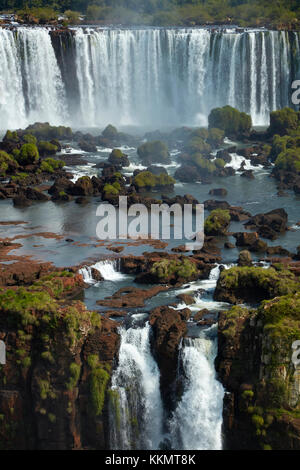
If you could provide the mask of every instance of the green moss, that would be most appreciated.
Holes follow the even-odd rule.
[[[259,267],[233,267],[222,271],[218,283],[218,285],[225,289],[234,291],[245,290],[256,292],[259,290],[260,294],[264,293],[264,299],[270,299],[276,296],[281,296],[294,293],[299,287],[299,283],[293,274],[289,270],[278,272],[273,268],[266,269]]]
[[[120,427],[121,421],[120,399],[119,394],[117,390],[110,389],[108,392],[109,400],[111,408],[112,407],[114,415],[116,426],[116,427],[119,431]]]
[[[225,235],[229,226],[231,218],[229,211],[225,210],[218,209],[211,211],[211,213],[205,221],[204,230],[206,235]]]
[[[74,362],[70,364],[69,369],[70,374],[69,379],[66,385],[67,390],[71,390],[76,387],[79,379],[80,375],[81,368],[80,365]]]
[[[52,173],[54,173],[56,170],[61,169],[65,166],[65,162],[61,160],[56,160],[52,158],[47,158],[41,162],[40,169],[41,172]]]
[[[196,265],[191,261],[186,258],[182,260],[171,260],[165,259],[154,263],[151,269],[151,273],[156,275],[160,280],[167,280],[171,277],[189,279],[196,275],[198,273]]]
[[[162,173],[159,175],[155,175],[152,173],[148,171],[143,171],[134,177],[134,181],[133,182],[136,187],[140,189],[160,187],[174,185],[175,181],[173,178],[166,174]]]
[[[299,125],[299,117],[297,112],[290,108],[286,107],[284,108],[270,113],[270,125],[268,129],[268,132],[273,135],[276,134],[282,135],[289,134],[292,130],[296,130]]]
[[[29,143],[22,145],[22,146],[19,153],[16,157],[17,160],[19,164],[23,165],[27,165],[36,163],[39,159],[39,154],[37,146],[34,144]]]
[[[300,146],[299,148],[293,149],[288,149],[284,151],[279,154],[275,161],[275,167],[281,170],[290,171],[297,173],[300,173]]]
[[[90,376],[90,380],[89,384],[90,390],[90,401],[91,409],[92,413],[97,416],[101,415],[103,409],[105,398],[105,394],[108,382],[110,377],[107,371],[100,367],[96,367],[92,369]]]
[[[119,195],[119,193],[120,189],[119,189],[114,186],[115,184],[115,182],[112,186],[112,184],[111,184],[106,183],[103,189],[103,192],[108,195]]]
[[[264,424],[264,420],[262,416],[255,414],[253,414],[251,418],[252,422],[256,428],[261,428]]]
[[[142,161],[144,161],[147,163],[169,163],[169,153],[166,144],[160,141],[154,141],[152,142],[147,142],[138,147],[137,152]]]
[[[0,149],[0,176],[5,176],[6,172],[8,169],[10,164],[15,161],[14,160],[13,157],[8,154],[4,151],[1,151]],[[18,166],[17,162],[15,162],[15,166]]]
[[[51,423],[55,423],[56,421],[56,416],[52,413],[48,413],[48,415],[47,415],[49,420]]]
[[[36,137],[31,134],[25,134],[23,137],[23,139],[25,143],[36,144],[37,142],[37,141]]]
[[[226,135],[234,135],[247,133],[251,130],[252,124],[251,117],[244,112],[240,112],[236,109],[230,106],[225,106],[222,108],[216,108],[212,110],[208,118],[209,128],[216,128],[220,129],[224,131]]]

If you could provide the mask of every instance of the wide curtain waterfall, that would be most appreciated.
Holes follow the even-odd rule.
[[[270,111],[291,104],[291,81],[300,77],[300,35],[296,32],[211,30],[203,28],[178,29],[109,29],[75,28],[67,33],[40,27],[33,28],[19,27],[14,30],[0,28],[0,129],[16,128],[35,121],[48,121],[53,124],[69,124],[75,126],[104,126],[110,122],[116,125],[131,125],[155,127],[162,125],[205,125],[211,108],[229,104],[251,115],[255,125],[267,125]]]

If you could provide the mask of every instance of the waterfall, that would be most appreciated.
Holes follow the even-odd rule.
[[[190,125],[206,125],[209,112],[212,108],[229,104],[252,115],[254,124],[267,125],[270,111],[291,104],[291,82],[299,77],[299,33],[279,31],[238,31],[230,30],[216,31],[203,28],[148,28],[144,29],[92,28],[75,27],[71,32],[58,32],[45,27],[18,27],[13,30],[0,27],[0,129],[23,127],[34,121],[48,121],[52,124],[67,124],[75,126],[105,126],[110,122],[116,125],[138,125],[152,127],[166,124],[175,126]]]
[[[53,124],[63,124],[67,119],[67,104],[65,98],[64,86],[49,33],[46,28],[32,28],[19,27],[17,32],[0,28],[0,129],[6,129],[10,127],[15,128],[36,121],[49,121]]]
[[[160,394],[159,375],[159,370],[150,350],[150,326],[147,322],[144,327],[124,329],[120,328],[121,343],[119,354],[119,364],[112,377],[112,389],[110,393],[110,449],[128,450],[133,449],[158,449],[162,438],[163,407]]]
[[[93,279],[92,272],[92,268],[98,271],[101,275],[104,280],[113,281],[118,281],[126,279],[126,275],[123,274],[118,271],[119,266],[118,261],[120,261],[116,259],[114,260],[105,260],[97,262],[93,265],[84,267],[79,270],[79,273],[82,274],[84,281],[88,284],[95,284],[97,281]]]
[[[222,441],[221,432],[224,390],[220,382],[217,381],[214,366],[214,362],[217,352],[217,342],[215,334],[213,338],[211,334],[216,327],[214,326],[209,329],[201,333],[199,338],[188,338],[184,340],[181,356],[183,373],[185,377],[183,394],[169,423],[172,447],[173,449],[192,450],[218,450],[222,448]]]

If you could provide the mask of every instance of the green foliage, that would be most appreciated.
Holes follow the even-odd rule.
[[[297,173],[300,173],[300,147],[296,149],[287,149],[286,151],[282,151],[278,156],[275,161],[275,167],[281,170],[286,170]]]
[[[64,13],[64,17],[65,16],[68,23],[74,25],[80,23],[80,13],[76,11],[68,10],[67,9]]]
[[[110,376],[106,370],[102,367],[99,361],[98,355],[89,355],[87,359],[88,364],[91,370],[89,383],[90,393],[90,409],[92,413],[97,416],[101,415],[103,408],[105,399],[105,395],[107,386]]]
[[[105,194],[110,195],[119,195],[120,187],[115,187],[115,183],[111,184],[106,183],[103,189],[103,190]]]
[[[153,141],[151,142],[147,142],[138,147],[137,152],[142,161],[144,161],[147,163],[169,163],[169,155],[168,148],[164,142],[158,141]]]
[[[236,109],[230,106],[225,106],[222,108],[216,108],[212,110],[208,118],[209,128],[215,128],[222,129],[226,135],[231,136],[235,136],[241,134],[249,133],[251,129],[252,125],[251,117],[244,112],[240,112]]]
[[[4,151],[1,151],[0,149],[0,176],[4,176],[9,167],[9,164],[13,162],[14,159],[8,154]],[[16,166],[18,166],[17,164],[16,162]]]
[[[197,153],[204,154],[208,154],[211,150],[211,146],[206,142],[205,142],[203,138],[196,136],[192,136],[189,140],[187,144],[187,151],[192,154]]]
[[[69,370],[70,374],[69,379],[66,385],[66,387],[68,390],[72,390],[75,386],[76,388],[80,375],[81,368],[80,365],[75,362],[74,362],[70,364]]]
[[[203,157],[202,154],[196,153],[192,156],[191,160],[197,165],[203,175],[211,175],[215,173],[217,169],[217,168],[214,162],[208,159]]]
[[[19,142],[19,138],[17,133],[18,132],[14,131],[7,130],[7,131],[3,140],[9,142],[13,143],[17,143]]]
[[[227,270],[221,272],[218,284],[223,288],[230,291],[235,291],[238,296],[240,291],[258,292],[263,293],[265,299],[271,299],[277,296],[282,296],[294,293],[299,289],[299,283],[293,274],[289,270],[284,270],[279,272],[272,268],[265,269],[260,267],[248,267],[233,267]]]
[[[21,148],[19,153],[16,158],[20,165],[28,165],[36,163],[39,159],[39,154],[37,146],[35,144],[27,143],[28,144],[23,144]]]
[[[31,134],[25,134],[23,137],[24,142],[27,143],[36,144],[37,142],[37,141],[36,137]]]
[[[56,153],[58,149],[58,147],[50,142],[46,141],[39,141],[38,144],[38,149],[41,156],[48,155],[52,155]]]
[[[153,188],[157,187],[173,185],[175,182],[174,178],[164,173],[162,173],[159,175],[155,175],[149,171],[143,171],[134,177],[134,181],[133,182],[136,187],[140,189],[149,188]]]
[[[230,214],[228,210],[215,209],[211,213],[205,221],[204,230],[206,235],[225,235],[226,233],[231,220]]]
[[[167,280],[171,277],[187,279],[187,280],[191,278],[197,274],[197,270],[196,266],[193,262],[186,258],[182,260],[174,259],[173,260],[165,259],[154,263],[151,269],[151,273],[157,276],[161,280]]]
[[[211,128],[209,129],[208,142],[214,146],[218,146],[222,144],[224,141],[224,130],[216,128]]]
[[[192,26],[202,24],[227,23],[238,24],[242,26],[263,26],[271,24],[270,26],[290,29],[297,26],[299,15],[299,6],[297,0],[279,0],[275,3],[262,0],[172,0],[94,0],[90,1],[86,0],[46,0],[2,0],[0,10],[23,9],[19,14],[27,21],[34,17],[40,19],[40,23],[49,22],[57,19],[57,9],[61,12],[71,9],[75,14],[77,9],[86,15],[87,20],[95,21],[100,20],[109,23],[117,23],[138,25],[143,24],[160,26],[171,25],[183,25]],[[73,18],[73,12],[66,15]]]
[[[56,170],[61,169],[65,166],[65,162],[61,160],[56,160],[51,158],[47,158],[41,162],[40,169],[41,172],[54,173]]]
[[[287,134],[292,131],[297,129],[300,124],[299,113],[290,108],[286,107],[280,110],[271,112],[270,115],[270,125],[268,131],[271,135],[278,134],[282,136],[283,135]]]

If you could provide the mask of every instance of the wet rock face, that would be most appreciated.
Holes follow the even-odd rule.
[[[225,448],[234,449],[300,450],[300,433],[299,418],[300,400],[299,377],[299,365],[294,364],[292,358],[292,342],[300,338],[299,321],[299,294],[289,296],[282,296],[266,302],[254,310],[237,306],[225,312],[220,312],[218,327],[218,355],[216,359],[216,368],[220,379],[227,391],[224,401],[223,426],[225,437]]]
[[[187,332],[187,328],[186,321],[190,315],[189,309],[185,309],[177,311],[166,306],[154,308],[150,314],[149,321],[153,331],[152,346],[153,353],[157,361],[161,375],[160,383],[162,396],[168,407],[171,407],[171,397],[174,390],[174,386],[176,375],[180,342]]]
[[[41,266],[40,270],[32,268],[20,281],[25,287],[1,291],[0,296],[0,339],[6,343],[7,363],[1,366],[0,383],[0,449],[79,449],[86,448],[103,449],[108,448],[107,390],[113,365],[117,358],[120,340],[115,322],[101,317],[98,313],[88,311],[81,302],[69,300],[84,286],[82,276],[65,271],[61,272],[47,271],[45,266]]]

